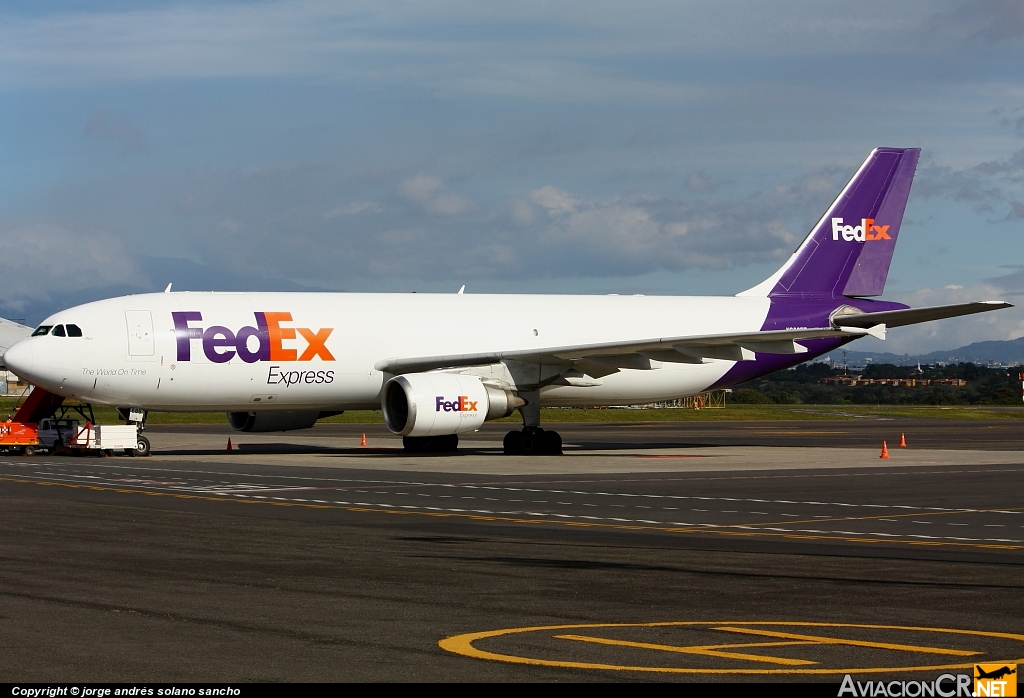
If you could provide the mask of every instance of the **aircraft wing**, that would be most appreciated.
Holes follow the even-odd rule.
[[[607,367],[606,375],[620,368],[651,369],[651,360],[681,363],[702,363],[705,357],[737,361],[754,359],[754,352],[785,354],[807,353],[807,348],[795,343],[799,340],[830,338],[852,338],[880,332],[875,328],[850,327],[846,328],[817,328],[696,336],[683,336],[616,342],[537,348],[499,352],[408,358],[394,358],[381,361],[374,366],[377,370],[394,374],[409,373],[437,369],[491,364],[506,360],[545,364],[575,364],[582,362]]]
[[[21,340],[31,335],[33,329],[15,322],[0,317],[0,370],[5,370],[6,368],[3,364],[2,355],[9,347]]]
[[[850,311],[832,316],[833,327],[767,331],[696,336],[682,336],[481,353],[384,359],[375,364],[375,369],[395,375],[440,369],[493,364],[506,360],[540,364],[575,366],[594,378],[613,373],[622,368],[648,370],[654,367],[652,361],[674,363],[703,363],[706,358],[739,361],[753,360],[756,353],[781,354],[799,354],[807,352],[807,348],[799,344],[800,340],[832,338],[854,338],[869,335],[884,339],[887,328],[1012,307],[1009,303],[997,300],[962,304],[870,313]]]
[[[884,324],[888,327],[898,327],[924,322],[1013,307],[1010,303],[999,301],[980,301],[968,303],[869,313],[859,313],[855,312],[836,314],[832,319],[834,324],[846,327],[867,327]]]

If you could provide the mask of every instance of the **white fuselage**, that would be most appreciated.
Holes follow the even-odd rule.
[[[161,411],[299,409],[337,410],[379,408],[382,386],[390,376],[373,368],[384,359],[500,352],[673,336],[757,332],[765,321],[771,301],[762,297],[684,297],[513,295],[174,292],[130,296],[95,302],[62,311],[45,320],[44,325],[78,325],[83,337],[34,336],[18,344],[7,353],[8,362],[25,379],[59,395],[98,404]],[[541,390],[541,403],[550,407],[644,403],[695,394],[716,383],[735,362],[710,359],[703,364],[663,363],[650,370],[620,370],[590,386],[552,385]],[[270,352],[257,334],[259,312],[271,320]],[[247,335],[240,352],[238,335]]]

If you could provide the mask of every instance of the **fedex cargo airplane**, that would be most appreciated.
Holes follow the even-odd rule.
[[[137,416],[149,411],[227,411],[231,426],[246,433],[310,428],[319,418],[351,409],[382,409],[386,424],[413,451],[452,450],[460,435],[519,409],[524,427],[505,436],[505,453],[560,453],[561,437],[540,427],[540,407],[637,404],[668,400],[729,386],[797,364],[868,334],[883,339],[888,328],[1009,307],[1009,303],[992,301],[913,309],[901,304],[873,299],[882,294],[918,160],[920,149],[875,148],[786,263],[766,281],[731,297],[682,297],[530,295],[170,292],[127,296],[77,306],[50,316],[27,338],[9,347],[3,357],[8,369],[59,399],[66,398],[132,410]]]

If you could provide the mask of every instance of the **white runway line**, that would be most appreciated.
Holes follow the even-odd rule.
[[[462,514],[466,513],[596,521],[791,533],[831,534],[971,542],[1020,543],[1024,541],[1007,538],[948,537],[866,531],[794,529],[773,526],[764,527],[753,524],[694,523],[576,515],[557,512],[471,510],[456,508],[404,506],[377,502],[350,502],[343,500],[319,500],[282,496],[266,496],[270,493],[303,492],[324,488],[313,486],[276,486],[272,484],[230,483],[221,479],[217,485],[208,479],[194,480],[203,484],[151,480],[144,478],[114,478],[110,476],[139,475],[141,470],[170,472],[166,469],[133,467],[131,473],[96,470],[97,474],[67,473],[69,467],[89,468],[89,464],[68,464],[35,461],[31,463],[11,462],[0,465],[12,465],[20,469],[31,469],[31,475],[52,481],[96,485],[100,479],[116,487],[183,492],[285,502],[329,504],[372,508],[418,510]],[[452,490],[463,489],[486,489],[494,492],[564,494],[585,496],[686,500],[713,502],[757,502],[800,506],[884,509],[920,512],[954,512],[960,514],[978,513],[1019,516],[1021,511],[964,509],[893,504],[780,500],[770,500],[754,498],[712,497],[640,493],[488,486],[457,483],[440,483],[375,480],[376,486],[395,484]],[[326,478],[322,480],[339,483],[366,483],[370,481],[338,478]],[[557,506],[598,506],[591,503],[556,501]],[[378,495],[409,495],[405,492],[373,491]],[[275,477],[255,474],[243,474],[239,476],[253,479]],[[454,495],[435,495],[419,492],[418,496],[448,498]],[[913,524],[932,525],[933,521],[911,520]],[[899,523],[899,519],[874,519],[879,522]],[[986,527],[1005,527],[1005,524],[974,524]],[[945,522],[949,525],[970,526],[961,522]],[[755,511],[751,515],[772,515],[768,512]],[[738,510],[721,510],[720,513],[739,513]],[[651,509],[645,505],[634,505],[634,508]],[[836,518],[815,514],[813,518]],[[534,502],[548,504],[551,500],[537,500]],[[281,479],[297,479],[290,476],[277,476]],[[298,478],[306,480],[322,481],[318,478]],[[786,513],[779,515],[792,517],[800,515]],[[608,504],[621,509],[626,505]],[[692,509],[697,512],[708,513],[703,509]],[[212,473],[203,473],[224,476],[222,472]],[[471,501],[475,497],[461,496]],[[661,507],[666,511],[676,507]],[[370,493],[365,490],[355,490],[361,493]],[[175,471],[197,474],[193,471]],[[485,498],[497,502],[497,498]],[[507,500],[513,503],[523,500]]]

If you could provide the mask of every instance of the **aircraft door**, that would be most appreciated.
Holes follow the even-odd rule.
[[[126,310],[125,314],[128,334],[128,352],[129,356],[150,357],[155,356],[155,341],[152,316],[150,310]]]

